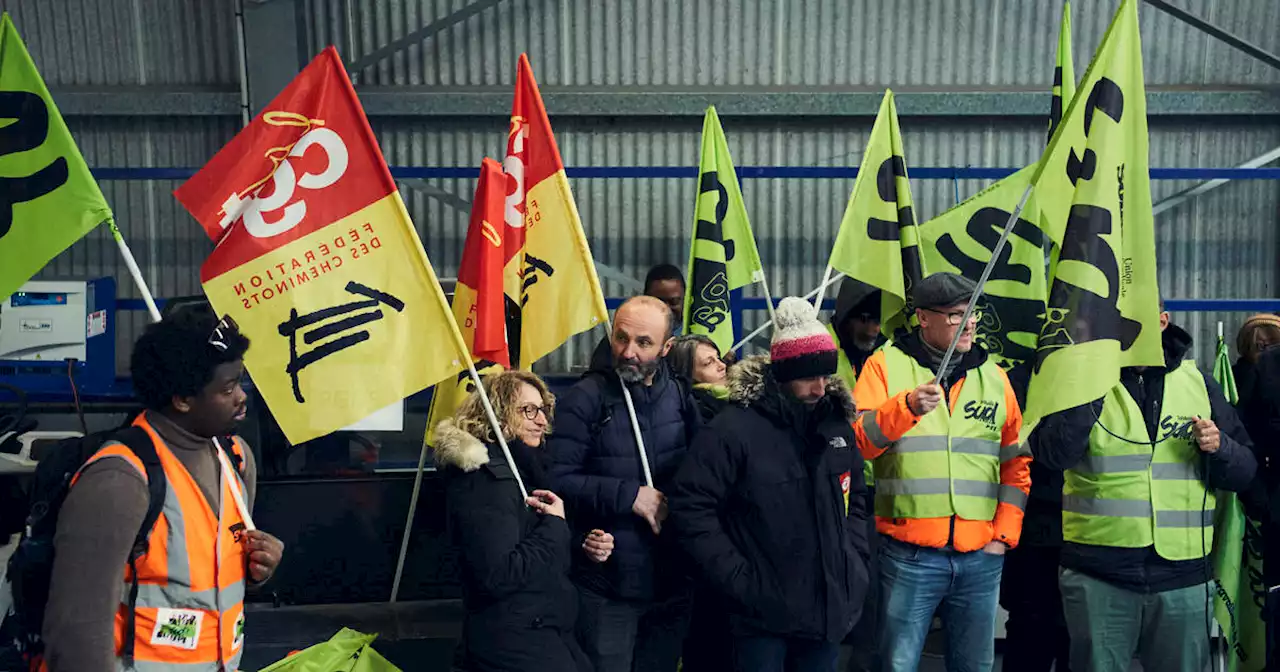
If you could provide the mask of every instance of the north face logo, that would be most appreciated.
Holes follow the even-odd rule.
[[[835,449],[843,449],[848,447],[847,443],[843,437],[834,437],[829,440],[828,444],[830,448]]]

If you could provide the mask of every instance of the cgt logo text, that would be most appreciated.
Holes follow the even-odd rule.
[[[978,401],[974,400],[966,403],[963,408],[964,419],[969,420],[973,420],[981,423],[991,431],[998,431],[1001,429],[997,426],[996,419],[999,406],[998,402],[984,401]]]
[[[1192,428],[1196,419],[1190,416],[1172,416],[1166,415],[1161,418],[1159,426],[1159,437],[1158,441],[1163,441],[1171,439],[1183,440],[1188,442],[1193,441],[1193,437]]]

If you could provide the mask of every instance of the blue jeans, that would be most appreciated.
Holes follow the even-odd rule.
[[[978,551],[966,553],[915,546],[884,537],[880,552],[881,569],[880,655],[885,672],[915,672],[934,615],[939,606],[947,637],[946,669],[950,672],[991,672],[994,664],[994,644],[997,603],[1004,557]]]
[[[825,641],[763,636],[758,637],[740,636],[734,638],[734,668],[736,672],[837,672],[840,650],[839,644]]]

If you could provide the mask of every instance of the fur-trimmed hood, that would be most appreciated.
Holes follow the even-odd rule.
[[[734,403],[747,407],[760,404],[768,394],[778,395],[782,392],[779,384],[773,380],[769,367],[771,359],[765,355],[757,355],[742,360],[730,368],[728,376],[729,399]],[[827,397],[837,404],[839,409],[850,423],[856,419],[856,406],[852,392],[839,376],[833,375],[828,377],[826,389]]]
[[[460,428],[452,417],[438,423],[433,434],[434,459],[438,465],[446,465],[455,467],[465,472],[475,471],[490,461],[489,449],[484,442]]]

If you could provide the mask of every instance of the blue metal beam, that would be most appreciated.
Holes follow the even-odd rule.
[[[590,179],[653,178],[691,179],[696,177],[698,168],[691,166],[624,166],[620,167],[570,167],[565,170],[569,177]],[[1150,179],[1169,180],[1253,179],[1280,180],[1280,168],[1151,168]],[[736,168],[740,178],[809,179],[854,179],[857,175],[857,167],[746,166]],[[909,169],[910,177],[922,179],[1001,179],[1021,169],[1013,167],[922,167]],[[195,174],[195,168],[97,168],[92,171],[98,180],[184,180]],[[391,174],[397,179],[474,179],[478,177],[478,167],[391,167]]]

